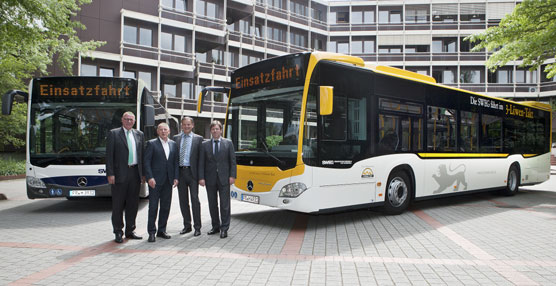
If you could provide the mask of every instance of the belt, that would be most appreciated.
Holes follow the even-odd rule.
[[[182,168],[188,169],[192,167],[188,166],[179,166],[180,170]]]
[[[134,165],[128,165],[128,168],[135,168],[139,165],[136,164]]]

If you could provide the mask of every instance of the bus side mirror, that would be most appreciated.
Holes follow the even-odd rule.
[[[333,110],[333,86],[320,86],[320,103],[319,114],[322,115],[328,115],[332,114]]]
[[[224,93],[230,96],[230,93],[231,89],[226,87],[220,87],[208,86],[203,88],[199,94],[199,96],[197,106],[197,112],[200,113],[202,112],[202,107],[204,102],[204,98],[208,91],[216,92],[220,93]]]
[[[144,115],[143,113],[144,119],[144,125],[147,126],[154,126],[155,124],[155,111],[153,106],[151,105],[145,105],[144,108]]]
[[[2,96],[2,114],[5,115],[10,115],[12,110],[13,102],[16,95],[18,95],[23,96],[23,97],[25,101],[26,102],[28,98],[28,93],[18,90],[11,90],[7,92]]]

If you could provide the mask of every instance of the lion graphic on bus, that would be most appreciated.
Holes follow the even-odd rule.
[[[438,173],[431,175],[435,180],[439,186],[433,193],[436,194],[444,192],[447,188],[453,188],[453,191],[457,191],[460,189],[460,185],[463,185],[463,190],[467,190],[467,183],[465,179],[465,174],[466,168],[464,164],[461,164],[452,169],[450,165],[449,169],[445,164],[438,165]]]

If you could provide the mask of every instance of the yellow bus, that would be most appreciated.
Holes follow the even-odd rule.
[[[508,195],[514,195],[520,186],[544,182],[550,175],[551,110],[548,105],[536,102],[516,102],[437,84],[432,77],[390,67],[367,65],[361,58],[331,53],[314,52],[286,55],[266,60],[243,67],[231,73],[231,88],[206,88],[201,93],[198,109],[202,110],[202,99],[208,91],[228,91],[229,97],[225,126],[225,136],[233,141],[237,151],[238,177],[231,189],[231,197],[237,200],[307,213],[337,211],[356,208],[379,207],[388,214],[401,214],[412,201],[497,189]]]

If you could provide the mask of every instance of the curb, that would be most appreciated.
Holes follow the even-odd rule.
[[[19,179],[25,178],[26,175],[24,174],[20,174],[18,175],[2,176],[0,176],[0,181],[6,180],[10,180]]]

